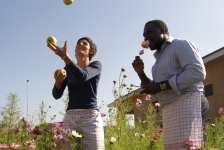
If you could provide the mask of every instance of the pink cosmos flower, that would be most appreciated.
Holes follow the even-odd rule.
[[[33,130],[33,134],[37,135],[41,135],[41,133],[38,128],[34,128]]]
[[[141,123],[145,124],[147,122],[145,120]]]
[[[155,103],[156,108],[157,107],[160,107],[161,106],[160,103]]]
[[[223,108],[220,108],[218,112],[219,112],[220,115],[223,111]]]
[[[115,126],[115,123],[113,122],[110,123],[112,124],[110,125]]]
[[[185,140],[184,142],[183,140],[182,146],[183,144],[183,148],[188,148],[193,147],[193,142],[189,140]]]
[[[63,137],[60,133],[59,135],[54,135],[54,139],[59,140],[63,139]]]
[[[0,144],[0,148],[5,149],[5,148],[16,149],[20,148],[22,145],[18,145],[10,144]]]
[[[30,130],[32,129],[28,128],[26,129],[27,133],[30,133],[32,131]]]
[[[63,126],[63,123],[56,123],[55,127],[56,125],[56,128],[63,128],[64,124]]]
[[[146,95],[145,100],[150,100],[151,96],[152,95],[147,94],[149,95]]]
[[[137,99],[136,104],[137,106],[141,106],[142,105],[142,101],[139,99]]]
[[[156,130],[156,133],[162,134],[163,132],[163,130]]]
[[[139,55],[143,55],[144,54],[144,50],[140,50]]]
[[[158,141],[158,138],[155,136],[154,136],[152,138],[154,141]]]
[[[55,128],[54,126],[51,130],[52,132],[56,132],[57,130],[56,126]]]
[[[21,132],[22,130],[22,128],[20,127],[15,127],[14,134],[17,134]]]
[[[30,141],[26,141],[25,143],[29,145],[31,149],[32,148],[36,148],[36,145],[34,140]]]
[[[28,123],[26,123],[26,127],[29,128],[32,126]]]
[[[105,113],[101,112],[101,117],[105,117],[107,115]]]

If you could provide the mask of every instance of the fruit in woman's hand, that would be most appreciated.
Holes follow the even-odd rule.
[[[69,5],[73,3],[73,0],[63,0],[64,4]]]
[[[57,69],[57,77],[65,76],[66,75],[66,71],[63,69]]]
[[[51,37],[48,37],[46,41],[48,45],[49,44],[56,44],[57,43],[57,39],[53,36],[49,36]]]

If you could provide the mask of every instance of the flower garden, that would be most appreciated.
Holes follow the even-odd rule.
[[[23,119],[21,119],[21,111],[18,107],[18,95],[9,92],[7,105],[0,110],[0,149],[14,149],[29,150],[33,149],[38,150],[65,150],[67,145],[71,145],[68,147],[71,149],[83,150],[82,139],[86,137],[77,131],[63,130],[63,122],[54,123],[54,115],[48,124],[46,121],[47,112],[52,108],[44,103],[40,104],[39,110],[29,117],[30,122],[27,122]],[[123,74],[125,71],[122,67],[118,83],[117,81],[113,81],[114,85],[113,93],[115,98],[118,100],[114,109],[109,109],[107,113],[101,113],[102,117],[108,116],[104,123],[105,125],[105,150],[163,150],[163,129],[155,123],[157,121],[156,114],[156,107],[160,107],[159,103],[154,104],[150,103],[146,112],[142,108],[142,102],[140,99],[136,99],[136,105],[140,111],[144,111],[146,117],[145,121],[140,118],[135,118],[135,125],[129,124],[132,118],[126,115],[133,106],[133,104],[128,101],[123,101],[122,91],[126,89],[129,94],[133,89],[134,85],[127,86],[124,82],[127,76]],[[215,122],[207,121],[207,126],[205,130],[206,138],[205,146],[200,150],[224,150],[224,116],[223,107],[218,110],[222,117],[216,118]],[[191,149],[192,141],[183,141],[183,146],[187,149]],[[150,101],[150,97],[146,96],[146,100]],[[66,109],[66,104],[67,100],[64,100]],[[64,115],[63,111],[61,115]]]

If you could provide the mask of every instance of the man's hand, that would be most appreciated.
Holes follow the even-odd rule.
[[[144,68],[144,64],[142,58],[141,60],[140,56],[136,56],[135,59],[132,64],[133,67],[137,74],[138,73],[139,74],[143,72]]]
[[[149,83],[145,85],[142,85],[142,89],[144,89],[139,93],[142,94],[144,93],[149,94],[155,94],[160,92],[161,91],[160,87],[160,83],[152,82]]]

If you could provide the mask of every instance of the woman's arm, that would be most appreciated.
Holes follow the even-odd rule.
[[[102,64],[98,61],[93,61],[95,62],[90,63],[88,67],[85,67],[87,68],[83,70],[78,66],[72,62],[69,64],[65,66],[71,71],[71,72],[80,82],[84,82],[92,78],[101,73],[102,68]]]

